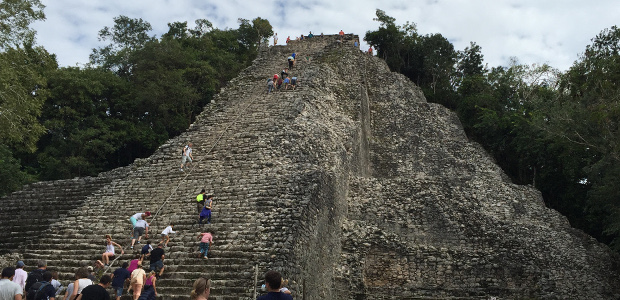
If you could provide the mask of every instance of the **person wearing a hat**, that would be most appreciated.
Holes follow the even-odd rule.
[[[13,278],[13,282],[17,283],[21,288],[22,290],[22,295],[25,288],[25,285],[28,274],[27,273],[24,269],[25,265],[23,261],[19,260],[16,265],[15,274]]]

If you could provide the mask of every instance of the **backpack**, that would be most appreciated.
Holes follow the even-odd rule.
[[[187,145],[183,147],[181,153],[181,155],[185,155],[184,154],[186,150],[189,146]]]
[[[47,295],[43,292],[42,291],[46,286],[50,284],[49,282],[39,281],[32,285],[29,290],[28,290],[26,299],[29,300],[40,300],[47,299]]]
[[[39,269],[35,269],[35,270],[29,273],[26,280],[25,284],[25,288],[28,293],[30,289],[34,284],[43,280],[43,274],[46,270]]]

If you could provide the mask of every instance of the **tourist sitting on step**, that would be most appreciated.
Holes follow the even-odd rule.
[[[190,294],[190,299],[193,300],[208,300],[208,298],[210,294],[211,283],[210,279],[203,277],[197,279],[196,280],[193,285],[193,288]]]
[[[133,292],[133,300],[137,300],[140,296],[144,283],[146,280],[146,274],[143,268],[141,263],[139,263],[137,268],[136,269],[132,271],[131,275],[130,284],[131,289]]]
[[[206,232],[198,234],[198,239],[200,239],[199,252],[200,250],[200,257],[203,257],[204,259],[208,259],[208,252],[210,245],[211,244],[213,240],[212,231],[210,230],[206,230]]]
[[[125,254],[124,253],[122,246],[112,240],[111,235],[107,234],[105,236],[106,240],[105,245],[106,245],[106,249],[105,251],[102,255],[102,260],[105,266],[109,266],[110,257],[114,257],[115,255],[115,246],[120,248],[121,250],[121,255]]]
[[[127,262],[123,262],[122,266],[118,268],[113,272],[112,277],[112,285],[113,289],[116,293],[116,300],[120,300],[120,299],[123,294],[124,287],[125,283],[131,278],[131,274],[128,269],[129,264]]]
[[[157,248],[150,252],[150,270],[159,271],[159,276],[162,276],[164,269],[164,264],[163,262],[165,257],[165,253],[162,244],[159,244]]]
[[[286,40],[286,44],[288,45],[288,43],[289,43],[291,39],[290,40],[290,36],[288,36]]]
[[[173,224],[172,224],[168,226],[161,232],[161,239],[160,244],[164,244],[164,247],[167,247],[170,240],[170,236],[168,235],[172,234],[177,233],[171,229],[173,229]]]
[[[148,217],[152,215],[151,214],[149,211],[147,211],[143,213],[137,213],[133,215],[130,217],[130,221],[132,225],[132,229],[131,233],[130,237],[132,237],[134,233],[133,230],[133,229],[136,225],[136,222],[139,220],[145,220],[147,216]]]
[[[268,293],[264,295],[258,297],[257,300],[291,300],[293,299],[291,295],[285,293],[281,293],[280,290],[282,283],[282,277],[279,272],[271,270],[265,273],[265,287]]]
[[[147,222],[144,220],[141,220],[137,221],[133,231],[135,233],[134,234],[131,241],[131,249],[133,249],[136,242],[139,244],[141,243],[141,238],[144,233],[146,239],[147,237],[148,239],[148,230],[149,226]]]

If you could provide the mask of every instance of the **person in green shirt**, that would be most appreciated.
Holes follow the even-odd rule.
[[[205,189],[202,189],[200,193],[201,194],[198,194],[196,198],[197,204],[197,210],[199,214],[204,206],[204,197],[206,193]]]

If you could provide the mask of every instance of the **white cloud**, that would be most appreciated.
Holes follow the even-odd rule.
[[[43,0],[47,20],[33,25],[38,32],[38,42],[51,52],[56,54],[61,65],[73,65],[87,62],[91,49],[103,45],[97,41],[97,32],[105,26],[112,26],[114,17],[121,15],[142,19],[152,24],[155,35],[159,36],[167,31],[167,23],[186,20],[191,28],[197,18],[205,18],[221,29],[238,27],[237,18],[253,19],[257,17],[268,19],[280,37],[279,43],[283,45],[287,35],[293,38],[311,31],[316,34],[335,34],[341,29],[348,33],[355,33],[363,37],[366,31],[378,29],[379,23],[373,20],[377,8],[385,10],[388,15],[395,18],[398,25],[408,21],[417,23],[419,34],[440,33],[451,41],[457,50],[463,50],[472,40],[481,46],[485,59],[489,66],[507,65],[509,57],[517,57],[521,63],[548,63],[554,67],[565,70],[574,62],[596,34],[620,20],[620,7],[616,2],[608,0],[597,1],[596,5],[582,1],[571,0],[567,1],[554,0],[544,1],[524,0],[511,2],[486,0],[473,1],[451,0],[391,0],[380,2],[364,0],[356,1],[346,0],[340,1],[314,0],[292,3],[283,0],[261,1],[244,1],[238,0],[216,1],[181,0],[121,1]]]

